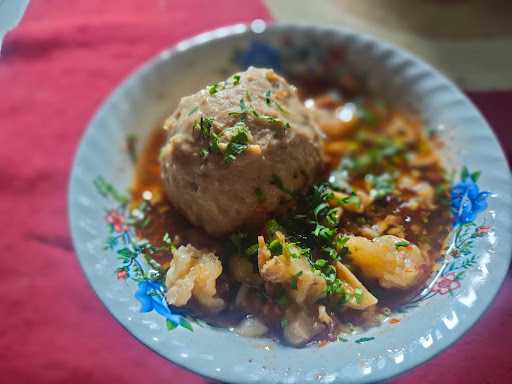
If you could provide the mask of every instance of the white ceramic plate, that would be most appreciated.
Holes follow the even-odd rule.
[[[491,130],[481,115],[462,93],[442,75],[410,54],[373,38],[342,30],[314,26],[280,25],[267,26],[260,20],[249,25],[234,25],[199,35],[161,53],[124,81],[105,102],[91,121],[78,150],[70,182],[69,203],[71,229],[76,251],[86,275],[100,298],[118,321],[143,343],[175,363],[205,376],[231,383],[345,383],[378,381],[401,373],[429,359],[451,344],[470,328],[488,307],[503,281],[511,257],[511,177],[505,158]],[[249,339],[240,337],[226,330],[213,328],[177,312],[162,302],[163,287],[151,281],[135,282],[124,278],[136,276],[131,265],[126,273],[118,269],[127,260],[116,258],[116,251],[126,247],[133,238],[133,230],[123,221],[127,209],[122,197],[112,193],[111,184],[119,191],[128,190],[133,172],[133,165],[126,150],[126,137],[135,133],[141,146],[146,136],[176,104],[180,98],[249,64],[274,67],[285,74],[350,71],[365,77],[370,88],[396,105],[417,112],[428,129],[436,129],[446,142],[443,155],[454,170],[482,171],[476,184],[469,174],[458,180],[454,188],[454,212],[458,222],[452,234],[452,246],[447,256],[439,260],[440,271],[417,298],[391,317],[401,320],[398,324],[387,322],[380,326],[319,348],[315,346],[299,349],[284,346],[267,339]],[[135,255],[134,259],[146,272],[151,268]],[[112,249],[105,250],[106,240]]]

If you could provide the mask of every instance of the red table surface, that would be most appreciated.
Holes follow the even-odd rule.
[[[88,120],[105,97],[129,72],[162,49],[188,36],[222,25],[259,18],[270,18],[261,1],[141,0],[108,1],[96,0],[69,1],[59,0],[32,0],[22,24],[7,37],[0,62],[0,221],[3,245],[0,287],[0,371],[2,383],[207,383],[204,379],[175,366],[140,344],[108,314],[86,281],[72,249],[68,227],[66,199],[68,179],[73,156]],[[490,309],[473,329],[452,347],[419,368],[391,381],[395,383],[506,383],[512,378],[512,294],[511,274]],[[509,127],[512,92],[490,92],[471,95],[496,130],[510,158],[512,149]]]

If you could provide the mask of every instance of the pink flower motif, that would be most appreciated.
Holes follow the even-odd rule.
[[[128,272],[125,270],[118,270],[116,274],[118,280],[123,280],[127,279],[128,275]]]
[[[489,233],[491,228],[490,226],[479,226],[475,231],[476,236],[478,236],[480,237],[485,235]]]
[[[439,293],[444,295],[452,291],[461,287],[461,284],[457,277],[456,273],[451,272],[440,278],[434,285],[432,289],[433,292]]]
[[[117,232],[124,232],[128,231],[128,227],[124,224],[124,218],[120,213],[115,210],[111,210],[107,213],[106,217],[106,221],[113,226],[114,231]]]

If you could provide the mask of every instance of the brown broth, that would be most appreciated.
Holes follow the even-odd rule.
[[[177,244],[191,244],[198,248],[204,248],[215,252],[224,261],[226,257],[224,248],[228,238],[213,238],[200,228],[193,226],[174,209],[167,199],[161,180],[159,161],[159,152],[164,142],[166,133],[159,127],[152,132],[138,159],[132,189],[133,206],[138,205],[141,201],[143,192],[148,191],[152,193],[152,205],[148,213],[149,225],[138,229],[138,236],[147,239],[156,246],[161,245],[163,236],[166,232],[172,235]],[[389,197],[373,205],[364,215],[350,213],[344,214],[340,226],[341,231],[355,234],[362,218],[372,224],[391,214],[406,218],[403,224],[406,238],[412,242],[418,244],[423,251],[428,253],[432,268],[441,252],[450,227],[451,219],[449,210],[436,196],[436,204],[435,208],[413,210],[402,207],[401,202],[410,198],[405,191],[399,199]],[[446,183],[443,175],[444,171],[439,161],[424,167],[413,167],[405,160],[392,165],[378,165],[372,172],[388,171],[390,167],[403,174],[420,173],[419,179],[429,182],[433,187]],[[375,316],[386,307],[398,307],[414,295],[425,281],[419,283],[418,288],[400,292],[392,290],[384,290],[374,283],[365,280],[365,284],[373,294],[379,298],[379,304]],[[235,326],[245,314],[229,305],[227,310],[214,317],[202,316],[212,324],[225,327]],[[224,267],[224,271],[217,283],[219,295],[232,304],[239,284],[232,280]],[[409,150],[426,156],[433,155],[432,142],[422,133]],[[360,312],[349,310],[337,316],[337,321],[348,321],[364,325],[369,323],[368,318],[361,316]],[[274,324],[280,313],[276,306],[270,307],[257,307],[256,312],[270,313],[268,323]],[[379,133],[396,112],[381,113],[379,126],[372,129]],[[364,174],[349,177],[350,184],[361,187],[365,185]],[[332,328],[314,339],[318,340],[330,340],[335,336]],[[166,267],[170,261],[170,254],[157,255],[158,261]],[[351,134],[345,135],[342,139],[348,141],[354,141],[360,129],[355,129]],[[331,166],[338,165],[341,158],[332,156],[328,159]],[[277,324],[272,330],[272,335],[280,335],[280,328]],[[420,125],[416,122],[411,122],[411,129],[420,130]],[[314,94],[322,96],[318,89],[322,88],[317,84]],[[188,306],[193,314],[197,309],[193,304]],[[432,272],[430,268],[425,274],[426,280]],[[327,138],[326,144],[337,140]],[[340,105],[335,103],[329,106],[334,108]],[[362,145],[361,153],[366,150],[366,146]],[[351,97],[358,94],[354,91]],[[304,93],[304,97],[312,93]],[[426,244],[429,248],[421,247]]]

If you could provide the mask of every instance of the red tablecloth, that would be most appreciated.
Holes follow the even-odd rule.
[[[21,26],[7,37],[0,63],[0,227],[3,241],[0,287],[0,382],[8,383],[205,383],[205,380],[174,366],[140,344],[110,316],[91,290],[82,273],[71,247],[67,219],[66,198],[68,177],[74,152],[88,120],[103,99],[127,74],[152,55],[183,38],[220,25],[269,16],[260,1],[218,0],[133,0],[113,1],[91,0],[74,1],[56,0],[32,0]],[[512,283],[510,276],[497,300],[475,328],[453,347],[421,367],[393,381],[397,383],[498,383],[512,377],[512,296],[509,291]],[[471,95],[498,130],[510,156],[512,147],[508,116],[512,101],[512,92]]]

